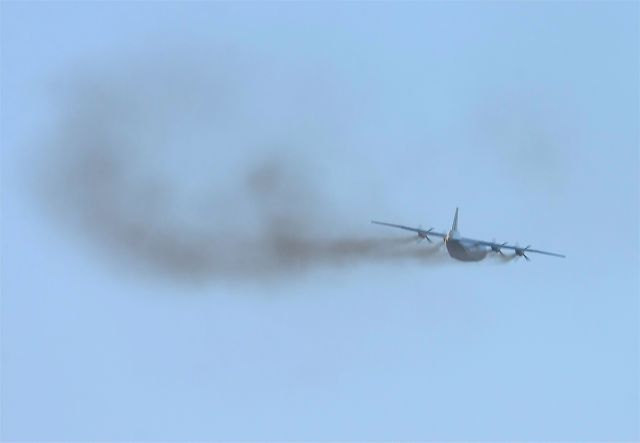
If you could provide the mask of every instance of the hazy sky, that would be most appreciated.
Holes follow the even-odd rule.
[[[640,8],[638,2],[310,3],[105,2],[99,3],[1,2],[2,289],[1,432],[2,440],[581,440],[640,440],[639,239],[638,194]],[[465,236],[512,242],[567,254],[566,260],[534,255],[531,261],[456,263],[446,253],[369,222],[373,219],[448,230],[456,207],[460,207],[459,229]]]

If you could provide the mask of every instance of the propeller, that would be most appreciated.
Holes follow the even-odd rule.
[[[524,253],[532,246],[530,245],[529,245],[524,248],[520,248],[516,247],[515,252],[516,256],[520,257],[524,257],[527,261],[530,261],[530,258]]]
[[[418,234],[418,242],[420,242],[425,239],[430,243],[434,242],[430,239],[428,235],[434,228],[432,227],[425,231],[422,230],[421,226],[419,226],[420,231]]]
[[[500,254],[500,255],[504,255],[504,254],[501,249],[506,245],[507,245],[507,242],[503,242],[502,244],[496,244],[494,239],[493,245],[491,245],[491,249],[492,251]]]

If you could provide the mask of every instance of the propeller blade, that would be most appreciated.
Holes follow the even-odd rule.
[[[429,234],[434,228],[432,227],[428,229],[425,234],[425,238],[431,243],[433,243],[433,242],[430,237],[429,239],[428,233]]]

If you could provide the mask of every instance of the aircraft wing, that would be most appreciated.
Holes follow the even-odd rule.
[[[447,235],[446,234],[434,231],[433,232],[433,228],[427,229],[415,228],[397,224],[393,224],[384,222],[376,221],[372,221],[372,223],[380,225],[392,227],[401,229],[417,233],[420,237],[428,239],[429,236],[433,236],[443,238]]]
[[[482,245],[490,247],[493,251],[498,252],[503,249],[512,250],[518,255],[521,255],[528,259],[525,254],[526,252],[537,253],[552,256],[563,258],[565,258],[565,255],[560,254],[541,250],[531,249],[530,246],[524,247],[509,245],[505,243],[499,243],[480,240],[471,239],[467,238],[463,238],[460,240],[470,243],[474,243],[478,245]]]

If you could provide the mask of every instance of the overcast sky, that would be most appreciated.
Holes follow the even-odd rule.
[[[1,434],[3,440],[132,440],[640,440],[638,194],[640,9],[637,2],[311,3],[104,2],[100,3],[1,2],[2,287]],[[369,222],[373,219],[448,230],[456,207],[460,207],[459,230],[467,237],[511,242],[566,254],[566,259],[532,255],[532,260],[455,262],[441,249]]]

